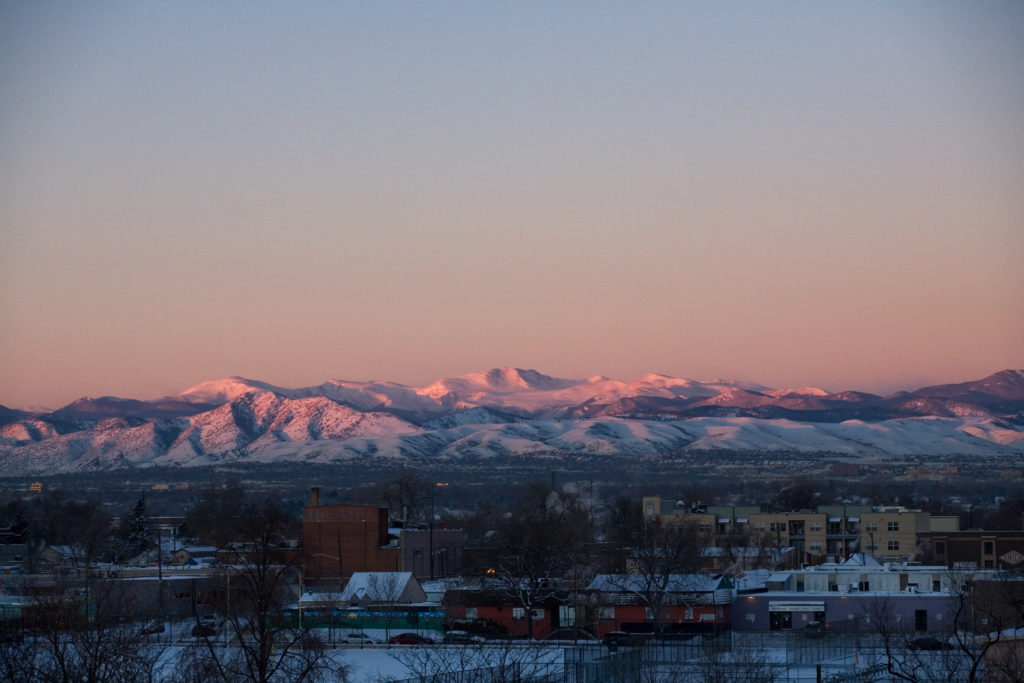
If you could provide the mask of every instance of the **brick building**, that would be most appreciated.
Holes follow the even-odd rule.
[[[313,584],[318,583],[340,585],[355,572],[394,572],[403,570],[403,560],[398,537],[389,534],[389,514],[387,508],[374,505],[341,504],[321,505],[319,501],[319,488],[313,488],[311,492],[311,504],[302,509],[302,562],[305,567],[307,581]]]

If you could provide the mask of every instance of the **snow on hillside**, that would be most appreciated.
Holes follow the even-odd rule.
[[[0,464],[7,473],[82,470],[144,465],[196,466],[232,460],[325,462],[353,458],[457,459],[568,454],[654,458],[691,451],[785,451],[863,456],[939,455],[1024,456],[1024,427],[1019,425],[1024,406],[1020,371],[1004,371],[977,382],[931,387],[886,398],[853,392],[831,394],[816,388],[773,390],[752,383],[688,380],[651,373],[631,383],[599,376],[583,380],[553,378],[531,370],[498,368],[447,379],[419,388],[387,382],[349,382],[335,379],[318,386],[288,389],[238,377],[205,382],[163,402],[109,399],[82,401],[48,415],[11,414],[0,428]],[[124,414],[116,415],[119,405],[128,406]]]
[[[211,380],[203,382],[182,392],[176,397],[190,402],[209,403],[226,403],[234,400],[251,392],[269,392],[288,397],[293,391],[254,380],[235,376],[216,380]]]

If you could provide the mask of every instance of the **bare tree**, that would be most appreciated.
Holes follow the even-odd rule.
[[[296,598],[297,570],[293,565],[296,555],[282,547],[294,520],[278,503],[269,500],[250,505],[238,521],[236,536],[246,540],[237,547],[232,563],[227,571],[228,595],[226,622],[231,647],[222,647],[218,636],[205,636],[200,645],[206,651],[189,653],[207,672],[215,672],[214,678],[227,682],[242,681],[265,683],[275,679],[309,683],[324,680],[328,670],[322,645],[309,628],[296,624],[281,611]]]
[[[517,683],[521,681],[533,680],[547,673],[553,664],[552,651],[561,654],[560,650],[553,651],[534,645],[504,640],[478,644],[443,647],[421,646],[393,650],[391,656],[406,667],[415,681],[426,683]]]
[[[556,596],[560,580],[569,572],[587,537],[588,515],[574,496],[553,490],[541,481],[531,485],[523,502],[516,511],[502,521],[488,543],[488,558],[492,566],[486,571],[502,592],[513,600],[524,612],[524,617],[527,621],[527,637],[533,638],[533,610]]]
[[[628,575],[620,575],[620,592],[632,594],[652,612],[654,630],[658,631],[662,608],[666,606],[670,595],[684,596],[686,592],[683,577],[699,572],[707,539],[693,522],[674,523],[645,519],[638,505],[628,518],[606,521],[606,533],[626,551]]]
[[[13,662],[15,669],[5,671],[4,676],[10,679],[20,667],[30,666],[32,674],[27,680],[48,682],[117,683],[155,680],[157,662],[164,649],[147,641],[137,625],[128,620],[133,608],[131,595],[122,581],[92,581],[84,591],[58,581],[56,586],[48,586],[31,591],[30,621],[36,650],[27,662]]]
[[[764,651],[746,645],[728,650],[707,645],[697,665],[698,677],[686,672],[685,677],[672,679],[658,678],[659,683],[670,681],[699,681],[699,683],[771,683],[776,680],[776,672],[767,660]]]
[[[390,629],[394,607],[401,597],[404,586],[400,581],[401,573],[395,572],[376,572],[370,574],[367,581],[367,591],[366,596],[374,605],[379,607],[385,614],[385,640],[390,640]]]
[[[944,579],[949,593],[941,631],[924,636],[911,634],[895,615],[891,602],[880,599],[869,604],[865,611],[874,631],[882,640],[887,671],[895,678],[906,681],[961,680],[970,683],[991,678],[1001,670],[1014,681],[1021,678],[1020,658],[1015,648],[1004,647],[1002,643],[1024,624],[1024,584],[1019,577],[1006,573],[981,576],[952,570]]]

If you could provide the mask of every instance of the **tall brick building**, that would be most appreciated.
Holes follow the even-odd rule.
[[[321,505],[319,501],[319,488],[312,488],[311,503],[302,509],[302,533],[303,561],[308,581],[341,584],[355,572],[386,572],[401,571],[403,563],[398,537],[389,536],[389,514],[387,508],[373,505],[339,504]]]

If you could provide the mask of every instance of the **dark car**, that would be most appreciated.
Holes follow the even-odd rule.
[[[803,632],[806,638],[821,638],[825,637],[826,633],[825,625],[821,622],[817,621],[812,621],[808,623]]]
[[[602,643],[607,646],[627,646],[635,643],[634,637],[629,633],[621,631],[612,631],[605,634],[602,639]]]
[[[200,637],[207,637],[215,635],[220,628],[220,624],[215,617],[202,617],[193,627],[191,633],[193,636]]]
[[[146,622],[141,629],[141,635],[153,635],[165,632],[165,625],[163,621],[157,620]]]
[[[388,643],[392,644],[415,645],[422,644],[429,644],[433,642],[431,639],[416,633],[401,633],[390,638]]]
[[[474,644],[483,642],[484,638],[473,635],[461,630],[451,630],[444,635],[443,642],[447,644]]]
[[[954,649],[951,644],[934,637],[926,636],[911,639],[907,644],[907,647],[912,650],[926,650],[937,651]]]

